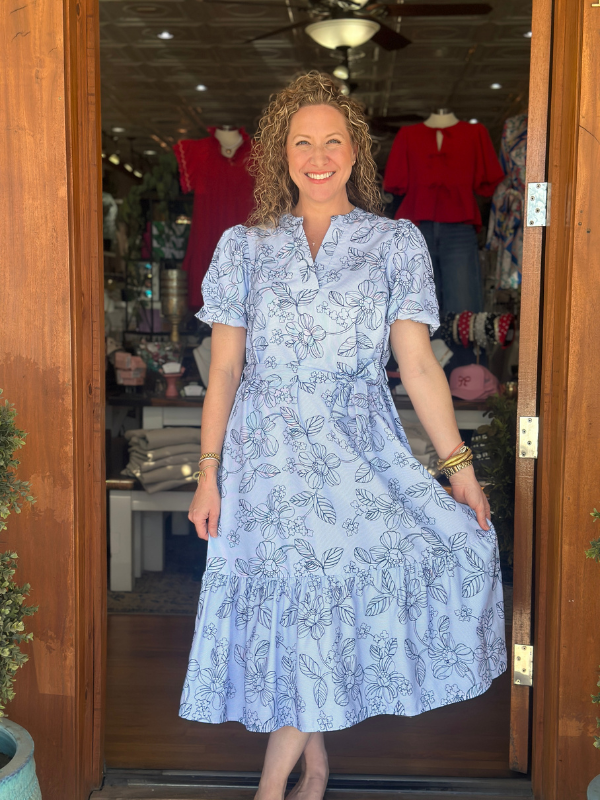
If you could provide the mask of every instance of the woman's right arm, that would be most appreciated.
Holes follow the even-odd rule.
[[[214,452],[221,453],[227,424],[241,376],[245,360],[246,328],[214,323],[212,337],[209,382],[203,406],[201,430],[201,453]],[[209,535],[216,538],[221,500],[216,480],[217,468],[209,467],[206,471],[206,477],[201,477],[187,516],[194,524],[199,537],[207,540]],[[202,462],[204,466],[218,463],[214,461]]]

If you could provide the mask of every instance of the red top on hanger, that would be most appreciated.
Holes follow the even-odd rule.
[[[490,197],[504,176],[487,130],[481,123],[472,124],[460,121],[453,126],[441,129],[431,128],[422,123],[401,128],[395,138],[385,171],[383,188],[392,193],[405,196],[396,214],[395,219],[404,218],[416,224],[426,220],[431,221],[472,224],[481,228],[481,217],[474,193]],[[443,133],[441,149],[437,148],[437,129]]]
[[[253,207],[253,196],[254,182],[246,168],[252,145],[250,137],[243,128],[238,129],[244,140],[230,159],[222,155],[220,142],[214,136],[216,128],[212,127],[208,129],[210,136],[199,140],[182,140],[173,147],[179,166],[182,192],[194,192],[193,218],[183,267],[188,273],[188,302],[191,309],[197,311],[203,304],[201,285],[220,237],[225,230],[237,224],[245,223]]]

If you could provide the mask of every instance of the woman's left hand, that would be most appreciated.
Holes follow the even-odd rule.
[[[484,530],[490,530],[488,521],[491,517],[489,502],[477,480],[472,466],[463,469],[453,475],[449,478],[452,488],[452,496],[458,502],[468,505],[476,513],[478,525]]]

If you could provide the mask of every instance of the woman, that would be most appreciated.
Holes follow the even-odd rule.
[[[324,793],[328,772],[322,731],[342,729],[378,714],[413,715],[483,693],[506,667],[500,570],[488,503],[475,477],[469,452],[460,441],[447,381],[432,352],[428,335],[439,325],[430,258],[419,230],[409,222],[381,217],[368,127],[357,102],[342,95],[330,77],[314,72],[300,78],[274,98],[260,123],[255,167],[257,208],[246,227],[240,225],[224,233],[202,287],[205,304],[197,316],[214,327],[209,385],[203,408],[201,474],[189,514],[201,538],[209,539],[208,559],[180,715],[201,722],[241,721],[249,730],[271,733],[257,799],[281,800],[293,764],[302,756],[303,773],[291,795],[318,800]],[[454,490],[451,498],[412,455],[386,383],[390,342],[407,392],[444,465]]]

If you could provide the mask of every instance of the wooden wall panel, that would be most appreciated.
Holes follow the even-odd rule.
[[[29,433],[22,455],[21,477],[31,481],[37,505],[9,521],[7,545],[20,553],[19,580],[32,583],[31,600],[41,607],[30,623],[35,639],[29,648],[30,660],[17,676],[16,696],[8,715],[28,729],[34,738],[40,783],[45,800],[81,800],[100,779],[101,718],[96,700],[102,675],[103,498],[102,491],[102,390],[103,370],[100,283],[97,157],[99,121],[94,117],[94,62],[97,58],[97,10],[95,2],[40,0],[36,3],[7,2],[1,30],[0,65],[2,88],[0,95],[0,295],[2,302],[0,341],[0,386],[19,411],[18,424]]]
[[[600,569],[585,559],[584,550],[595,533],[588,512],[598,504],[598,481],[594,461],[600,436],[600,351],[597,340],[597,310],[600,299],[600,189],[597,179],[600,162],[600,120],[597,93],[597,44],[600,32],[600,10],[586,0],[555,0],[548,178],[552,185],[551,216],[546,245],[542,363],[542,436],[539,471],[536,592],[538,601],[534,703],[534,753],[533,776],[535,795],[540,800],[585,799],[588,782],[600,771],[600,761],[591,741],[597,710],[589,698],[595,685],[600,653],[596,624],[600,613]]]

